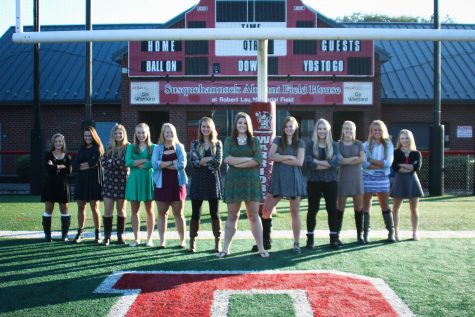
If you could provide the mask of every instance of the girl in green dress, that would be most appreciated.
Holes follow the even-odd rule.
[[[245,202],[247,216],[249,220],[252,233],[255,239],[258,250],[261,257],[269,257],[269,253],[264,250],[262,235],[262,224],[259,214],[259,202],[262,196],[258,167],[262,164],[263,159],[259,140],[253,136],[253,129],[251,119],[246,113],[241,112],[236,115],[232,136],[225,139],[223,155],[224,161],[228,166],[224,191],[224,200],[227,204],[228,210],[228,215],[225,227],[225,234],[224,243],[222,251],[218,253],[218,257],[224,257],[229,254],[229,249],[234,235],[237,229],[237,221],[239,218],[241,203]]]
[[[146,247],[153,247],[152,236],[154,228],[155,219],[152,205],[154,197],[153,192],[152,170],[151,159],[152,153],[155,146],[150,140],[150,130],[148,125],[144,123],[139,123],[135,128],[134,139],[134,143],[128,145],[126,152],[125,160],[126,166],[130,168],[130,174],[127,180],[126,191],[126,200],[130,201],[131,207],[131,219],[134,236],[134,241],[128,245],[134,247],[140,244],[140,218],[139,214],[140,208],[140,202],[144,202],[147,218],[147,240]]]

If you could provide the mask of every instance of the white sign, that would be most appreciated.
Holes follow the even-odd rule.
[[[148,105],[153,104],[160,104],[160,86],[159,82],[131,82],[130,89],[130,103],[133,105],[137,105],[144,104]]]
[[[345,82],[343,86],[343,104],[362,105],[373,105],[373,82]]]
[[[257,56],[257,40],[215,40],[215,56]],[[286,22],[216,22],[216,32],[219,32],[219,28],[287,28]],[[274,40],[274,49],[273,54],[269,52],[269,56],[287,56],[287,40]]]
[[[472,130],[472,126],[457,126],[457,138],[472,138],[473,134]]]

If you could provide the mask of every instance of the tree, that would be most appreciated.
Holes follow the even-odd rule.
[[[335,21],[342,23],[367,22],[388,22],[421,23],[433,23],[433,15],[429,18],[408,16],[400,16],[392,17],[387,15],[381,14],[368,14],[357,12],[349,16],[338,17]],[[447,14],[445,17],[441,19],[441,23],[456,23],[456,21]]]

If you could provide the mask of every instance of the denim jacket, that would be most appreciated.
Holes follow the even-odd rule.
[[[162,188],[162,170],[160,166],[162,162],[162,158],[164,150],[164,144],[158,144],[154,149],[152,155],[151,161],[153,169],[153,178],[156,188]],[[177,156],[178,162],[174,166],[178,173],[178,182],[179,186],[185,185],[189,182],[186,174],[185,169],[187,162],[186,153],[183,144],[175,144],[175,149]]]
[[[362,170],[363,174],[373,175],[378,172],[384,172],[385,175],[389,175],[391,166],[393,162],[393,158],[394,148],[393,144],[389,141],[387,144],[386,151],[384,151],[384,146],[375,144],[372,151],[370,151],[369,143],[366,141],[363,145],[365,153],[366,159],[363,165]],[[384,167],[380,169],[373,170],[369,170],[368,167],[372,164],[368,161],[370,158],[378,160],[382,160],[384,163]]]

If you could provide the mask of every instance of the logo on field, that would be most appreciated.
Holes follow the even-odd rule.
[[[257,129],[264,130],[271,130],[271,123],[272,117],[269,111],[258,111],[255,113],[259,126],[259,128]]]
[[[94,293],[123,294],[109,312],[110,316],[227,316],[232,296],[248,295],[246,296],[280,294],[288,297],[293,306],[294,316],[415,316],[401,299],[385,284],[383,280],[334,271],[265,271],[261,272],[245,271],[195,271],[191,272],[167,271],[150,272],[117,272],[106,278]]]

